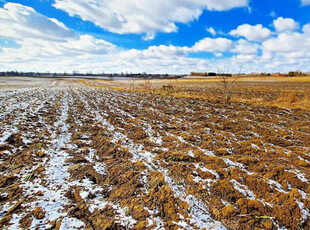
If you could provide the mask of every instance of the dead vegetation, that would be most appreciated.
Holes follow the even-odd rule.
[[[278,229],[282,227],[290,229],[306,229],[310,227],[309,211],[310,179],[309,167],[310,133],[309,111],[298,109],[288,109],[241,102],[234,99],[228,105],[217,97],[217,89],[190,88],[172,87],[158,87],[150,92],[114,90],[61,80],[56,87],[43,88],[11,96],[7,93],[2,95],[1,113],[0,176],[0,227],[4,229],[41,227],[59,229],[69,226],[79,229],[219,229]],[[271,90],[267,96],[256,88],[251,92],[240,86],[234,97],[240,95],[249,100],[254,96],[264,97],[264,102],[297,103],[305,99],[302,93],[291,95]],[[211,95],[215,95],[213,100],[207,98]]]
[[[223,103],[238,102],[246,103],[250,105],[271,106],[277,106],[282,108],[299,109],[303,109],[310,110],[310,79],[305,77],[300,79],[296,77],[296,82],[289,78],[283,79],[267,79],[243,78],[238,75],[228,76],[224,75],[217,78],[207,80],[203,79],[187,79],[175,81],[171,80],[161,81],[151,81],[153,88],[152,93],[166,95],[183,98],[194,98],[211,101],[222,101]],[[143,92],[151,92],[149,91],[145,91],[138,83],[136,89]]]

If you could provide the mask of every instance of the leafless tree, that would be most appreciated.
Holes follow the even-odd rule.
[[[134,92],[135,90],[135,78],[134,77],[130,77],[129,81],[130,85],[130,87]]]
[[[233,92],[237,86],[238,82],[238,81],[240,78],[241,73],[242,69],[242,65],[240,65],[240,68],[238,74],[229,74],[229,72],[223,72],[219,71],[219,67],[218,69],[219,85],[222,91],[223,99],[225,103],[229,103],[231,100],[231,99]]]

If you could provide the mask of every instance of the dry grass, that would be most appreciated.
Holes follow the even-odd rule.
[[[231,99],[232,102],[240,102],[253,105],[266,106],[277,106],[282,108],[310,110],[310,77],[243,77],[238,79],[238,82]],[[137,80],[135,90],[140,92],[164,95],[168,95],[172,97],[181,98],[194,98],[203,100],[216,101],[222,100],[223,96],[220,91],[219,84],[221,79],[217,78],[195,78],[191,77],[187,78],[174,80],[165,79],[159,80]],[[114,86],[114,89],[126,90],[130,90],[130,84],[125,81],[115,82],[113,84],[121,84],[118,86]],[[172,86],[172,88],[166,87],[167,85]]]
[[[243,77],[238,79],[238,81],[231,98],[231,102],[240,102],[260,106],[275,106],[283,108],[310,110],[310,77],[282,77],[278,78],[272,77]],[[89,80],[81,80],[79,81],[85,85],[95,87],[104,87],[116,90],[123,91],[125,90],[164,95],[179,98],[193,98],[203,100],[216,101],[223,100],[223,96],[219,87],[220,79],[218,78],[190,78],[181,79],[143,80],[136,80],[134,91],[129,81]]]
[[[175,80],[171,79],[160,79],[150,80],[151,83],[155,85],[168,84],[175,84],[173,83],[181,84],[185,83],[186,84],[193,84],[200,83],[198,84],[205,83],[213,83],[221,81],[221,79],[217,77],[186,77],[184,78]],[[238,79],[238,81],[243,82],[310,82],[310,76],[300,76],[298,77],[242,77]],[[136,83],[138,84],[142,84],[145,80],[137,80]],[[126,79],[120,82],[126,83]]]
[[[90,86],[92,84],[89,84],[89,82],[83,79],[80,79],[80,82],[85,85]]]
[[[280,96],[276,102],[277,103],[282,107],[295,108],[297,108],[310,109],[310,99],[309,94],[306,93],[306,92],[302,94],[298,94],[297,92],[293,91],[291,92],[281,92]]]

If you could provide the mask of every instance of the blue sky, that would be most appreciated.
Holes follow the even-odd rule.
[[[75,71],[86,72],[138,72],[161,73],[188,73],[192,71],[216,71],[231,72],[239,70],[242,65],[242,72],[286,72],[292,70],[310,71],[310,0],[172,0],[168,1],[164,0],[70,0],[6,1],[0,0],[0,70],[67,72]]]

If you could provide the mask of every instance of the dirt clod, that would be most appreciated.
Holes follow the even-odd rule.
[[[45,212],[42,207],[36,207],[33,212],[34,217],[37,219],[43,219],[45,216]]]

